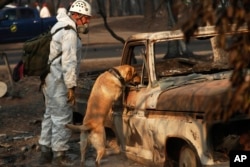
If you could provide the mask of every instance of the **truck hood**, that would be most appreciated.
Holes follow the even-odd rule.
[[[207,75],[197,74],[193,74],[186,76],[169,78],[160,82],[159,85],[161,87],[162,93],[160,93],[158,97],[158,101],[156,107],[157,110],[176,111],[201,112],[205,112],[207,108],[216,105],[216,109],[223,109],[223,105],[225,107],[229,99],[228,92],[229,94],[230,83],[229,78],[231,74],[231,70],[227,72],[222,72],[214,74]]]

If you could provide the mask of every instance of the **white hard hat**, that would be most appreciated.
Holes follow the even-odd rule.
[[[69,10],[70,12],[74,12],[89,16],[91,16],[91,7],[89,3],[87,1],[83,0],[77,0],[73,2]]]

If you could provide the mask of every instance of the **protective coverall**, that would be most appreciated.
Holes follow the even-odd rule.
[[[47,76],[45,80],[45,84],[43,86],[43,91],[45,98],[45,103],[46,109],[43,117],[41,135],[39,140],[39,144],[51,148],[55,152],[61,151],[65,151],[69,149],[67,143],[71,135],[71,131],[69,129],[65,128],[65,124],[72,122],[72,108],[68,102],[67,104],[67,98],[68,88],[74,88],[77,84],[77,79],[79,72],[80,68],[81,54],[81,41],[78,37],[77,33],[71,29],[68,30],[62,29],[55,34],[52,38],[50,45],[50,49],[49,62],[60,53],[62,53],[62,55],[53,61],[50,68],[50,72]],[[66,13],[60,13],[56,16],[58,21],[51,30],[52,34],[57,29],[66,25],[70,25],[76,29],[76,25],[75,24]]]
[[[43,6],[40,11],[40,17],[42,18],[51,17],[50,11],[49,10],[47,6]]]

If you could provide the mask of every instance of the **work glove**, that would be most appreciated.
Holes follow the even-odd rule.
[[[75,105],[75,95],[74,88],[69,88],[68,91],[68,97],[67,98],[69,99],[66,101],[72,105]]]

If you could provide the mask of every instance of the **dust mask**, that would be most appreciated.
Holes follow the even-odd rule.
[[[89,25],[87,24],[83,24],[85,25],[81,25],[77,26],[77,32],[83,34],[87,34],[89,31]]]

